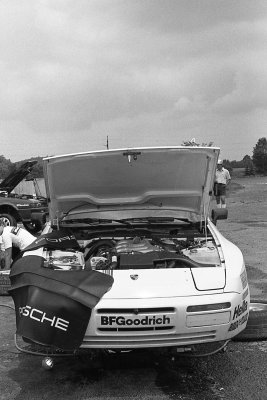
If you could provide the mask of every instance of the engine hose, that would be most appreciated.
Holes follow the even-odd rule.
[[[113,240],[109,240],[102,239],[98,240],[92,245],[88,245],[84,248],[90,247],[90,249],[86,255],[85,257],[85,261],[87,261],[95,252],[98,248],[98,247],[103,246],[107,246],[111,248],[112,248],[115,246],[115,242]]]
[[[156,237],[152,236],[152,241],[157,245],[163,248],[164,250],[172,252],[176,252],[176,253],[180,251],[180,248],[176,245],[178,244],[167,244],[165,243],[160,239]]]

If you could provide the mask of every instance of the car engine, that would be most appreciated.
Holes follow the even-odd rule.
[[[87,241],[81,247],[79,251],[68,249],[68,251],[60,250],[43,249],[42,257],[46,259],[44,266],[52,269],[71,270],[79,270],[83,269],[92,270],[108,270],[170,268],[194,268],[206,266],[207,267],[217,267],[221,265],[219,253],[215,243],[211,238],[199,237],[192,239],[184,238],[180,239],[174,238],[151,238],[136,236],[134,237],[116,238],[100,238]]]
[[[136,237],[113,239],[101,239],[95,240],[87,244],[84,252],[85,268],[98,270],[117,269],[139,269],[162,268],[213,266],[220,266],[220,261],[218,251],[215,244],[212,240],[207,240],[204,238],[198,238],[192,241],[188,241],[188,239],[183,239],[179,240],[175,238],[172,239],[168,238],[164,239],[152,238],[154,239],[136,236]]]

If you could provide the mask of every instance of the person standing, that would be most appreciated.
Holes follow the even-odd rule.
[[[224,169],[222,160],[218,160],[217,165],[217,167],[215,175],[214,192],[216,199],[217,207],[220,208],[226,208],[226,188],[230,181],[231,181],[231,177],[229,172],[225,167]]]
[[[19,254],[19,253],[34,241],[37,238],[26,230],[20,227],[9,226],[5,226],[5,222],[0,219],[0,226],[1,246],[5,253],[5,269],[10,269],[12,263],[12,259],[14,260]]]

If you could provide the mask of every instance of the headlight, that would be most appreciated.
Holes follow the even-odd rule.
[[[31,206],[35,208],[40,207],[43,205],[39,202],[36,203],[32,203],[32,205]]]
[[[196,327],[209,326],[218,325],[229,324],[231,315],[230,311],[226,311],[228,312],[223,312],[204,314],[189,315],[186,319],[186,323],[187,327],[191,328],[192,327]]]

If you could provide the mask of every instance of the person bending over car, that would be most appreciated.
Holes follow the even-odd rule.
[[[18,256],[20,252],[32,243],[37,238],[26,230],[20,227],[9,226],[5,226],[5,222],[0,218],[0,234],[1,246],[5,253],[5,269],[10,269],[13,260]]]

